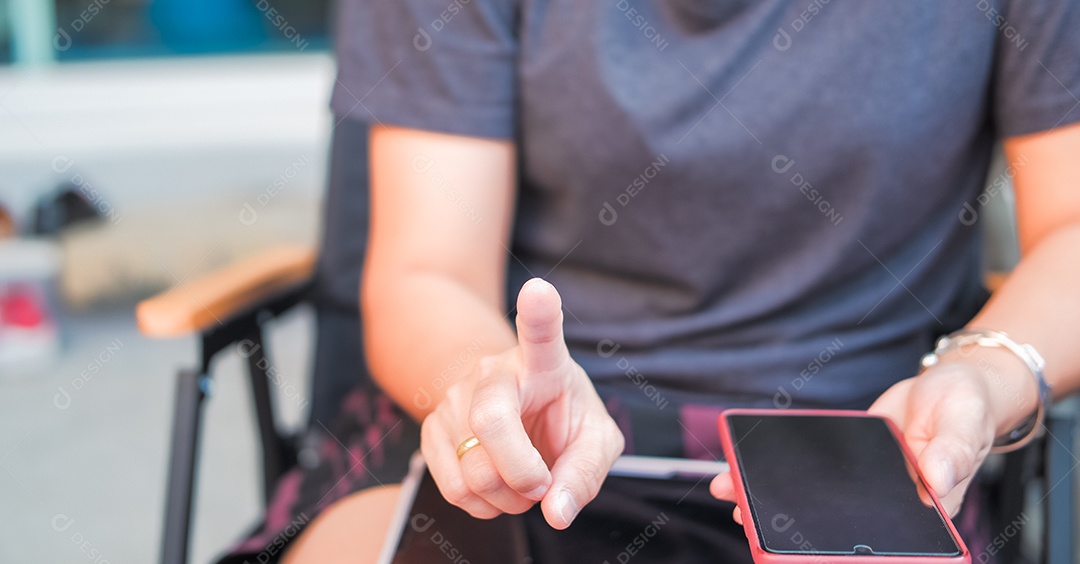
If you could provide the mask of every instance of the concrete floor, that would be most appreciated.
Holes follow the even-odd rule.
[[[91,562],[95,564],[157,561],[176,368],[196,363],[196,339],[150,340],[137,334],[131,307],[100,313],[64,316],[65,344],[61,357],[49,365],[0,372],[0,563]],[[259,511],[259,485],[255,429],[243,366],[237,354],[227,353],[217,364],[212,398],[206,404],[194,534],[192,562],[208,562],[254,523]],[[301,308],[276,324],[267,339],[274,364],[306,397],[313,323],[310,311]],[[282,421],[295,427],[303,415],[296,401],[277,402]],[[60,410],[57,398],[60,386],[70,395],[70,404]],[[89,376],[81,386],[75,382],[85,370]],[[101,367],[90,376],[96,362]]]

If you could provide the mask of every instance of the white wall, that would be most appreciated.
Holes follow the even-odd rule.
[[[327,53],[305,54],[203,57],[70,63],[43,68],[0,68],[0,199],[22,216],[37,195],[78,174],[115,208],[123,209],[142,204],[202,199],[225,194],[241,196],[262,191],[300,157],[310,159],[290,185],[290,193],[317,196],[323,187],[327,141],[331,122],[328,101],[335,74],[332,60]]]

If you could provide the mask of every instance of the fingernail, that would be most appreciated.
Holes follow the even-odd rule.
[[[944,496],[952,490],[955,486],[955,471],[951,462],[947,460],[943,460],[940,465],[941,470],[940,479],[941,477],[943,491],[938,492],[939,496]]]
[[[548,485],[542,485],[524,494],[524,497],[534,501],[540,501],[548,491]]]
[[[556,502],[556,506],[559,514],[568,526],[571,524],[580,510],[570,493],[564,490],[557,495]]]

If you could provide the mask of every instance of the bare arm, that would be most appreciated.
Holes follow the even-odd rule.
[[[516,336],[503,314],[507,251],[516,180],[514,148],[511,143],[376,126],[371,137],[372,187],[372,230],[363,288],[366,351],[376,380],[401,405],[422,422],[421,450],[443,497],[477,517],[490,518],[504,512],[521,513],[539,501],[550,525],[567,528],[585,504],[594,498],[610,466],[623,449],[624,440],[584,371],[570,356],[563,339],[561,299],[553,286],[537,279],[526,284],[517,296]],[[458,447],[475,438],[479,441],[466,452]]]
[[[447,135],[375,125],[371,133],[371,235],[362,288],[366,348],[372,372],[379,384],[416,419],[421,420],[433,409],[451,383],[466,374],[481,356],[503,352],[517,343],[504,312],[506,259],[515,187],[515,149],[510,142]]]
[[[1015,270],[968,326],[1005,332],[1019,342],[1032,344],[1046,360],[1045,375],[1059,397],[1080,389],[1080,348],[1075,345],[1075,336],[1080,330],[1080,161],[1080,124],[1053,131],[1005,140],[1005,150],[1013,171],[1018,202],[1017,215],[1023,257]],[[871,408],[898,421],[930,482],[951,511],[957,510],[969,483],[987,455],[995,438],[1013,429],[1033,413],[1038,403],[1037,387],[1031,373],[1017,357],[1001,349],[977,347],[973,352],[947,354],[938,365],[889,389]]]
[[[1014,183],[1017,199],[1017,217],[1022,255],[1021,262],[971,325],[1005,331],[1018,341],[1033,344],[1046,360],[1046,376],[1058,397],[1080,390],[1080,347],[1076,347],[1076,337],[1080,332],[1080,123],[1055,131],[1008,139],[1005,143],[1006,155],[1015,172]],[[1026,385],[1023,389],[1035,397],[1033,385]],[[1027,413],[1014,414],[1022,419]]]

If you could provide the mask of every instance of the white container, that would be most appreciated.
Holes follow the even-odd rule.
[[[59,252],[55,244],[47,241],[16,239],[0,240],[0,376],[16,375],[56,359],[60,349],[60,334],[56,314],[54,286],[60,262]]]

